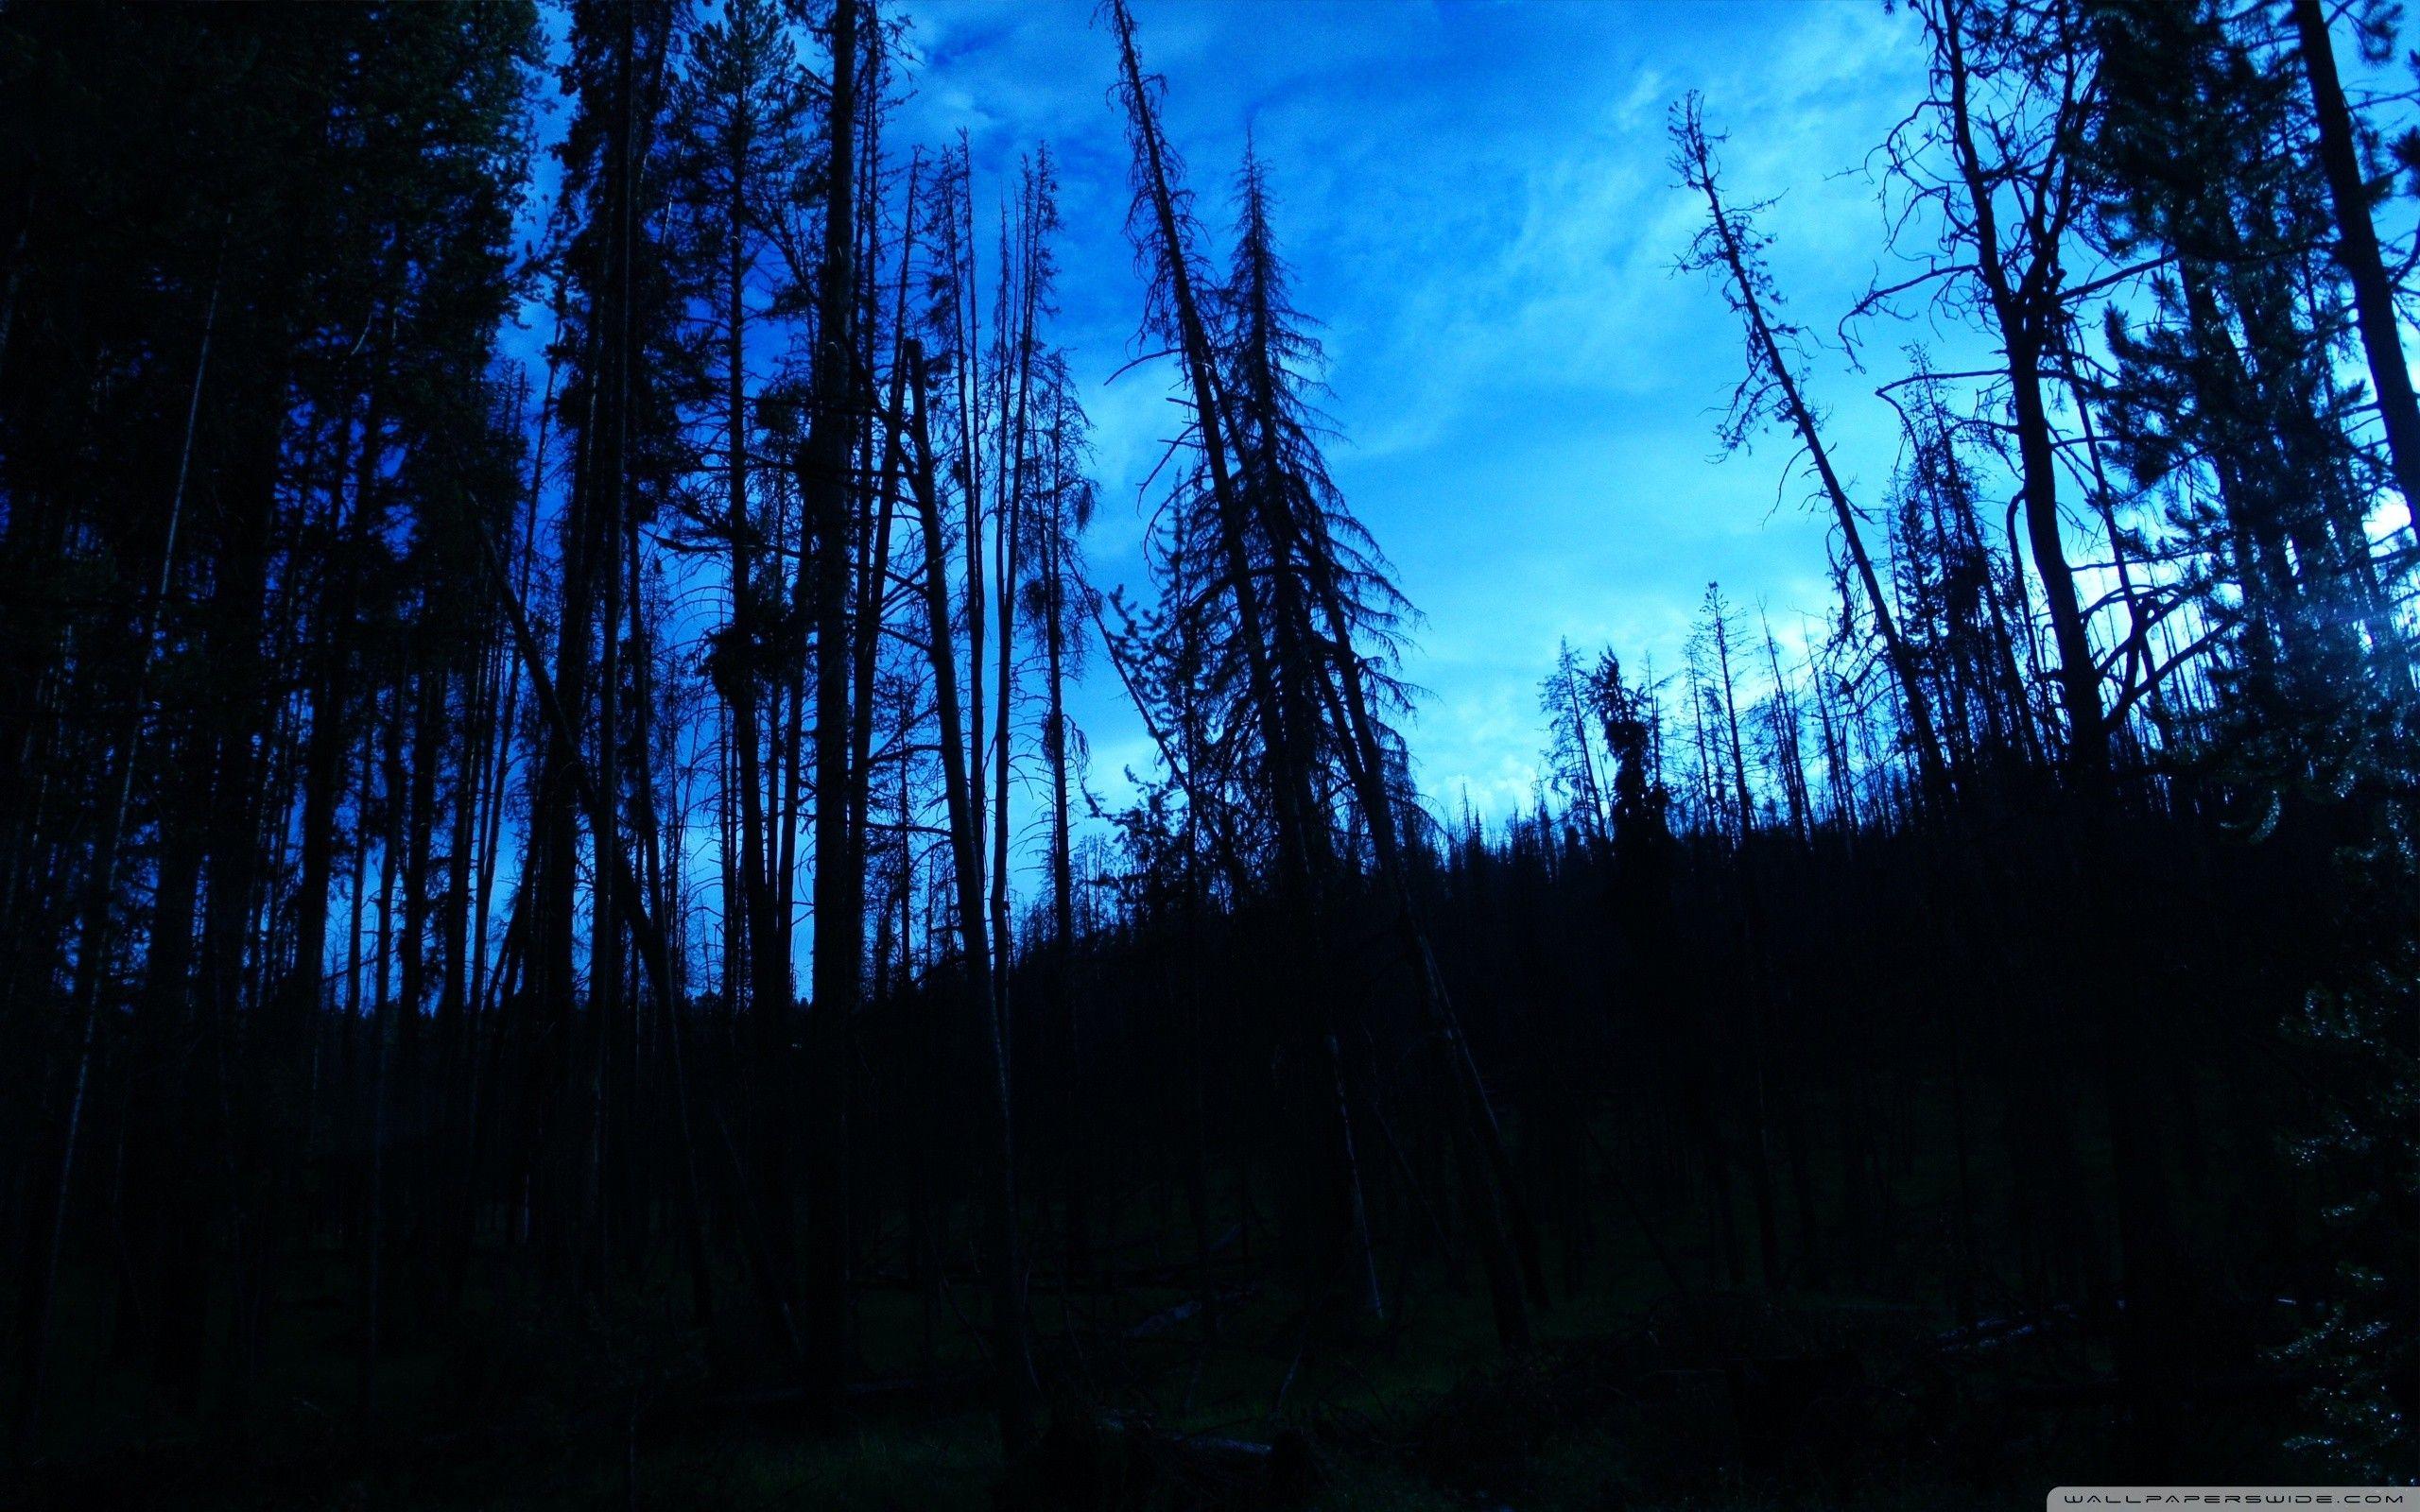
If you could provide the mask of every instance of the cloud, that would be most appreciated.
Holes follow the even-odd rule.
[[[1729,179],[1743,196],[1786,195],[1772,214],[1774,269],[1800,320],[1825,334],[1886,255],[1873,185],[1855,169],[1923,83],[1908,18],[1852,4],[1433,5],[1141,3],[1135,9],[1147,65],[1168,77],[1167,122],[1216,243],[1224,247],[1225,186],[1249,130],[1271,168],[1279,237],[1295,270],[1297,302],[1325,322],[1332,413],[1348,438],[1330,457],[1336,476],[1427,618],[1403,673],[1429,692],[1409,737],[1431,799],[1500,816],[1530,804],[1543,733],[1534,687],[1561,639],[1673,667],[1706,581],[1720,578],[1736,603],[1769,605],[1778,632],[1830,610],[1824,524],[1774,487],[1789,450],[1776,438],[1745,457],[1714,463],[1714,421],[1737,378],[1740,338],[1713,287],[1669,271],[1697,221],[1666,165],[1665,108],[1693,87],[1729,135]],[[1143,291],[1122,227],[1129,196],[1122,124],[1107,99],[1115,49],[1084,0],[1057,6],[956,0],[917,19],[918,91],[891,140],[939,143],[967,129],[981,170],[996,176],[1046,136],[1062,161],[1067,230],[1059,339],[1073,344],[1098,435],[1106,506],[1090,550],[1104,580],[1139,582],[1142,521],[1134,492],[1184,420],[1164,402],[1174,369],[1158,362],[1101,384],[1132,356]],[[1810,375],[1844,465],[1865,487],[1886,478],[1896,447],[1891,416],[1842,361],[1823,359]],[[1105,665],[1076,701],[1103,758],[1149,752]],[[1121,786],[1106,758],[1094,770],[1103,793]]]

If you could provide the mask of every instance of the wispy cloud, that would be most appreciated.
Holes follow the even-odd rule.
[[[1325,321],[1332,412],[1348,439],[1331,462],[1427,619],[1404,673],[1427,691],[1411,740],[1431,797],[1499,816],[1530,801],[1542,737],[1534,686],[1562,638],[1672,666],[1706,581],[1720,577],[1735,601],[1768,604],[1780,626],[1828,607],[1824,524],[1775,490],[1785,446],[1717,465],[1712,426],[1737,375],[1739,338],[1713,288],[1670,272],[1698,212],[1670,183],[1664,136],[1666,108],[1686,89],[1703,90],[1742,196],[1786,195],[1772,214],[1775,272],[1806,324],[1826,333],[1883,259],[1881,215],[1858,165],[1922,83],[1908,18],[1848,0],[1805,3],[1194,5],[1141,1],[1136,9],[1149,65],[1169,77],[1168,123],[1215,235],[1224,231],[1224,188],[1249,131],[1272,168],[1281,234],[1304,307]],[[916,95],[901,124],[908,137],[937,142],[967,129],[979,163],[997,173],[1040,137],[1063,159],[1068,234],[1061,337],[1077,346],[1111,503],[1091,549],[1109,582],[1141,578],[1135,490],[1183,421],[1166,404],[1166,365],[1098,385],[1130,357],[1142,292],[1122,230],[1129,191],[1120,125],[1106,97],[1115,55],[1089,7],[956,0],[918,18]],[[1863,484],[1880,484],[1895,452],[1889,414],[1843,362],[1815,370],[1843,459]],[[1138,729],[1104,672],[1078,703],[1100,753],[1144,754]]]

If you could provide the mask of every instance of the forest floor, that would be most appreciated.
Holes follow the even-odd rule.
[[[1776,1512],[1826,1508],[2035,1507],[2053,1484],[2118,1484],[2117,1415],[2104,1398],[2066,1387],[2107,1376],[2108,1358],[2073,1318],[1962,1339],[1949,1302],[1888,1264],[1875,1290],[1677,1291],[1638,1228],[1612,1205],[1598,1217],[1579,1286],[1550,1252],[1555,1304],[1536,1314],[1537,1345],[1513,1360],[1500,1350],[1476,1265],[1387,1263],[1384,1292],[1402,1307],[1385,1320],[1305,1309],[1266,1256],[1247,1263],[1230,1225],[1216,1265],[1216,1336],[1201,1327],[1189,1242],[1155,1248],[1184,1225],[1138,1201],[1103,1247],[1131,1279],[1113,1293],[1067,1293],[1039,1278],[1030,1296],[1038,1360],[1067,1395],[1059,1424],[1111,1422],[1108,1484],[1080,1512],[1152,1512],[1286,1504],[1337,1509]],[[981,1377],[981,1286],[962,1276],[931,1303],[899,1276],[862,1277],[856,1321],[862,1381],[842,1426],[814,1426],[763,1344],[742,1275],[718,1275],[717,1331],[688,1327],[689,1289],[666,1242],[607,1304],[573,1303],[528,1261],[487,1252],[453,1329],[414,1329],[404,1296],[389,1305],[371,1432],[361,1430],[360,1292],[354,1269],[331,1251],[298,1268],[267,1347],[244,1439],[157,1395],[139,1369],[112,1356],[108,1297],[63,1297],[62,1398],[90,1404],[76,1420],[51,1423],[34,1473],[0,1489],[0,1507],[141,1506],[352,1512],[355,1509],[1011,1509]],[[2290,1436],[2294,1404],[2269,1398],[2194,1414],[2175,1458],[2200,1480],[2317,1484],[2273,1447]],[[1656,1220],[1681,1275],[1702,1279],[1720,1269],[1703,1219],[1674,1213]],[[1308,1470],[1274,1499],[1259,1469],[1195,1452],[1203,1443],[1270,1445]],[[1938,1203],[1902,1210],[1910,1234],[1941,1227]]]
[[[631,1369],[628,1320],[590,1336],[619,1335],[618,1361],[560,1348],[578,1329],[558,1317],[540,1334],[491,1336],[483,1369],[506,1377],[460,1397],[463,1347],[400,1350],[380,1380],[396,1410],[367,1446],[346,1422],[354,1384],[338,1367],[277,1406],[262,1405],[251,1450],[239,1452],[199,1434],[154,1440],[147,1450],[62,1456],[26,1485],[16,1506],[487,1510],[656,1508],[994,1512],[1002,1480],[995,1421],[969,1380],[945,1372],[940,1392],[868,1401],[840,1431],[812,1429],[787,1394],[734,1392],[705,1385],[702,1370],[675,1368],[648,1383]],[[1098,1395],[1172,1440],[1305,1443],[1315,1473],[1307,1494],[1271,1498],[1258,1481],[1138,1450],[1111,1472],[1131,1489],[1072,1503],[1084,1512],[1290,1505],[1355,1512],[1515,1508],[1515,1512],[1593,1512],[1605,1508],[1792,1509],[1942,1506],[1948,1483],[1796,1463],[1752,1473],[1739,1463],[1737,1424],[1723,1382],[1694,1371],[1659,1402],[1639,1403],[1606,1367],[1613,1343],[1653,1329],[1652,1309],[1623,1314],[1582,1298],[1543,1314],[1536,1350],[1509,1366],[1495,1342],[1485,1298],[1432,1296],[1391,1344],[1381,1324],[1319,1338],[1305,1350],[1291,1301],[1261,1297],[1239,1300],[1220,1324],[1236,1345],[1205,1351],[1183,1334],[1167,1341],[1158,1368],[1132,1369],[1143,1349],[1125,1349],[1118,1384],[1095,1383]],[[2037,1506],[2047,1479],[1996,1498],[1956,1488],[1961,1507]],[[1072,1366],[1066,1334],[1037,1340],[1054,1372]],[[339,1296],[324,1299],[321,1315],[346,1308]]]
[[[1538,1347],[1512,1363],[1498,1351],[1479,1289],[1453,1296],[1443,1278],[1395,1334],[1371,1322],[1306,1341],[1291,1300],[1254,1294],[1220,1318],[1226,1345],[1204,1351],[1190,1329],[1082,1349],[1064,1311],[1036,1342],[1055,1380],[1094,1369],[1089,1396],[1180,1444],[1200,1439],[1304,1445],[1314,1470],[1306,1494],[1272,1499],[1258,1479],[1138,1449],[1110,1474],[1131,1491],[1068,1503],[1089,1512],[1297,1504],[1343,1512],[1695,1508],[1708,1512],[2035,1506],[2049,1485],[2105,1480],[2110,1427],[2104,1409],[2001,1411],[1970,1399],[1952,1408],[1908,1342],[1937,1337],[1938,1315],[1865,1300],[1794,1298],[1786,1314],[1740,1295],[1619,1308],[1583,1297],[1542,1314]],[[337,1351],[312,1351],[327,1369],[285,1377],[299,1392],[259,1408],[251,1449],[239,1452],[199,1434],[104,1454],[65,1454],[22,1487],[16,1505],[353,1509],[831,1508],[988,1512],[1002,1505],[996,1430],[972,1376],[946,1366],[935,1384],[866,1397],[839,1431],[811,1429],[787,1393],[717,1387],[663,1329],[653,1338],[668,1351],[642,1361],[638,1325],[589,1314],[486,1330],[477,1343],[401,1344],[379,1386],[395,1409],[368,1441],[350,1428],[351,1381]],[[2273,1412],[2199,1425],[2222,1453],[2192,1456],[2221,1478],[2281,1473],[2249,1445],[2279,1438]],[[870,1292],[864,1323],[912,1342],[919,1320],[907,1294]],[[1763,1377],[1708,1364],[1746,1339],[1789,1339]],[[338,1343],[351,1299],[337,1293],[316,1309]],[[1185,1293],[1120,1298],[1128,1310],[1151,1305],[1183,1306]]]

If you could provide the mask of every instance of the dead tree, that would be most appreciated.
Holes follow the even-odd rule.
[[[1004,1026],[996,1018],[981,869],[982,831],[975,814],[970,784],[971,730],[961,719],[949,606],[942,524],[930,436],[922,343],[907,337],[899,360],[907,365],[912,403],[908,474],[923,533],[926,648],[933,670],[959,936],[967,1014],[981,1028],[989,1057],[986,1195],[991,1214],[996,1408],[1004,1448],[1013,1460],[1034,1438],[1039,1397],[1026,1322],[1016,1196],[1012,1109]]]
[[[1713,142],[1703,128],[1700,97],[1693,93],[1673,110],[1674,166],[1686,186],[1705,198],[1708,217],[1681,266],[1694,269],[1719,269],[1725,278],[1724,299],[1744,324],[1747,342],[1747,374],[1736,391],[1722,433],[1726,445],[1737,449],[1769,414],[1781,420],[1795,433],[1822,485],[1905,702],[1926,788],[1937,802],[1948,797],[1948,779],[1928,696],[1863,539],[1860,522],[1824,441],[1818,418],[1805,397],[1794,352],[1799,329],[1777,315],[1779,296],[1760,254],[1770,239],[1754,223],[1761,205],[1732,206],[1722,199]]]

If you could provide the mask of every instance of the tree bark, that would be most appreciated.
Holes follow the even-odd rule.
[[[911,476],[924,535],[927,644],[935,679],[941,749],[969,1015],[985,1027],[990,1057],[988,1087],[992,1138],[986,1142],[993,1248],[997,1410],[1003,1444],[1011,1460],[1020,1456],[1034,1439],[1039,1396],[1024,1313],[1024,1287],[1018,1243],[1011,1091],[1005,1045],[994,1015],[980,856],[982,833],[970,799],[968,731],[959,712],[942,542],[943,539],[928,433],[921,344],[910,338],[902,351],[914,391],[914,455]]]
[[[2386,434],[2395,484],[2407,501],[2420,500],[2420,408],[2401,348],[2394,287],[2385,267],[2371,212],[2371,193],[2360,168],[2354,122],[2339,79],[2327,21],[2319,0],[2291,0],[2290,9],[2300,43],[2305,74],[2313,100],[2320,160],[2329,185],[2338,229],[2336,254],[2353,286],[2358,326]]]
[[[799,472],[802,497],[813,528],[811,560],[801,567],[800,596],[807,596],[806,566],[812,565],[816,641],[814,954],[809,1030],[808,1251],[803,1333],[809,1391],[827,1407],[837,1408],[845,1381],[849,1279],[846,1182],[846,1031],[862,991],[864,872],[850,833],[853,784],[851,698],[851,556],[856,491],[849,475],[854,355],[856,78],[859,47],[857,0],[836,0],[832,23],[831,127],[815,368],[816,411]]]

